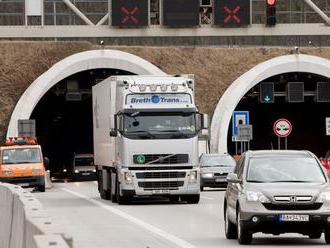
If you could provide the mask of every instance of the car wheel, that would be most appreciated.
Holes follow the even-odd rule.
[[[317,233],[312,233],[308,235],[310,239],[320,239],[322,234],[321,232],[315,232]]]
[[[204,187],[202,185],[200,188],[200,191],[204,191]]]
[[[171,195],[173,196],[169,196],[169,199],[171,203],[174,203],[179,202],[179,198],[181,198],[177,195]]]
[[[237,218],[237,228],[238,240],[239,244],[243,244],[247,245],[252,243],[252,239],[253,237],[252,233],[249,232],[247,228],[246,228],[241,220],[241,215],[240,211],[238,211]]]
[[[229,218],[228,207],[226,207],[225,216],[224,215],[225,223],[225,235],[227,239],[237,239],[237,226],[231,222]]]
[[[189,204],[198,204],[200,199],[200,195],[185,195],[187,196],[182,196],[181,199],[182,201],[186,201]]]
[[[326,228],[325,233],[324,231],[325,239],[326,244],[330,244],[330,228]]]
[[[41,192],[45,192],[45,188],[46,190],[45,185],[46,184],[41,184],[43,185],[39,185],[37,188],[38,191]]]

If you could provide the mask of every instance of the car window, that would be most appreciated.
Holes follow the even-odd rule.
[[[212,167],[216,166],[227,167],[234,167],[236,164],[235,160],[229,155],[213,155],[211,156],[206,156],[202,157],[201,162],[201,166],[204,167]]]
[[[289,157],[257,157],[250,159],[247,177],[247,181],[254,182],[269,182],[273,183],[280,182],[299,182],[322,183],[326,182],[325,176],[320,166],[317,162],[315,158]]]

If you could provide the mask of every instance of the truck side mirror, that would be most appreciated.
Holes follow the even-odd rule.
[[[44,163],[44,165],[47,169],[49,166],[50,162],[48,157],[44,157],[43,159]]]
[[[118,134],[116,130],[115,129],[111,129],[110,132],[110,137],[117,137]]]
[[[209,119],[208,114],[202,114],[202,129],[208,129],[209,127]]]

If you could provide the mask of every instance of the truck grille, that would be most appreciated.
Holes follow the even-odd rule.
[[[133,160],[134,164],[147,164],[147,163],[154,164],[175,164],[188,163],[189,161],[189,155],[187,154],[146,154],[142,155],[133,155]],[[144,159],[143,163],[140,161],[139,163],[138,158],[142,156],[144,157]],[[154,161],[156,162],[151,162]]]
[[[263,203],[266,209],[271,210],[317,210],[321,208],[322,207],[322,203],[304,204],[277,204],[267,203]]]
[[[165,181],[163,182],[138,182],[138,186],[143,188],[146,189],[164,189],[164,188],[168,189],[182,187],[184,185],[184,181]]]
[[[186,174],[186,172],[140,172],[135,174],[138,179],[144,179],[161,178],[185,178]]]
[[[193,166],[152,166],[146,166],[144,167],[129,167],[129,170],[137,171],[136,170],[140,171],[147,170],[147,171],[154,170],[188,170],[193,169]]]

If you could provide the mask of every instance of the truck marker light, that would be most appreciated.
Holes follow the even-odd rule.
[[[178,85],[176,84],[172,84],[171,86],[171,90],[174,91],[178,91]]]
[[[168,85],[164,84],[162,85],[161,86],[161,90],[162,92],[166,92],[168,87]]]
[[[157,89],[157,85],[149,85],[150,91],[155,92]]]
[[[258,222],[258,217],[254,216],[252,219],[252,220],[254,223]]]
[[[140,92],[145,92],[147,87],[146,86],[145,84],[141,84],[140,86],[139,84],[139,88]]]

